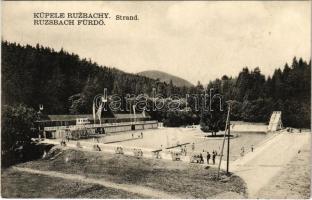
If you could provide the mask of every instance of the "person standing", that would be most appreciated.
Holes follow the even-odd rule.
[[[241,156],[243,157],[245,152],[244,147],[242,147],[241,150]]]
[[[251,145],[251,152],[255,151],[254,150],[254,145]]]
[[[184,150],[182,146],[180,146],[180,151],[181,155],[184,154]]]
[[[209,152],[207,152],[207,164],[209,164],[209,159],[210,161],[211,156]]]
[[[202,153],[200,153],[200,164],[204,163],[204,159]]]
[[[192,151],[196,150],[195,149],[195,143],[193,141],[192,146]]]
[[[79,141],[77,141],[76,145],[78,148],[82,148],[82,147]]]
[[[141,132],[141,138],[143,138],[143,132]]]
[[[215,164],[216,152],[214,150],[212,156],[213,166]]]

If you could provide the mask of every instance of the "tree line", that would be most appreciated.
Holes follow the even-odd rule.
[[[229,101],[231,104],[231,119],[252,122],[268,122],[273,111],[282,111],[282,121],[285,127],[286,126],[301,128],[310,128],[311,110],[311,61],[308,63],[301,58],[298,59],[295,57],[290,65],[286,63],[283,69],[278,68],[274,72],[272,76],[265,77],[261,72],[259,66],[252,70],[251,70],[246,67],[242,69],[238,76],[233,78],[225,75],[220,79],[210,81],[207,87],[207,91],[212,88],[218,91],[224,97],[224,101]],[[201,121],[205,122],[205,119]]]
[[[100,66],[96,63],[86,59],[81,59],[78,55],[61,50],[57,52],[53,49],[48,47],[44,47],[37,44],[35,48],[29,45],[23,46],[19,44],[2,41],[2,105],[14,105],[22,103],[31,107],[37,109],[39,104],[43,104],[46,113],[61,114],[92,113],[92,102],[95,95],[103,93],[103,87],[107,88],[108,94],[117,94],[123,96],[127,94],[152,94],[152,89],[156,88],[158,93],[167,96],[176,93],[186,93],[188,88],[184,87],[180,88],[171,83],[167,83],[130,73],[126,73],[115,68],[111,68],[104,66]]]
[[[246,67],[235,77],[229,77],[225,75],[209,83],[205,86],[200,83],[193,87],[176,87],[172,82],[168,83],[138,75],[124,72],[117,69],[99,65],[89,59],[81,58],[77,55],[63,50],[57,51],[51,48],[38,45],[34,47],[29,45],[22,46],[19,44],[2,41],[2,105],[16,105],[23,104],[38,110],[38,104],[44,104],[44,111],[49,114],[88,114],[92,112],[92,103],[95,95],[103,93],[103,87],[107,88],[108,94],[117,94],[121,96],[128,94],[145,94],[152,96],[153,88],[165,98],[175,94],[184,97],[188,94],[203,95],[213,89],[214,93],[222,94],[224,104],[231,99],[232,104],[231,119],[255,122],[267,122],[273,110],[282,110],[283,121],[285,126],[302,127],[310,127],[310,101],[311,79],[311,61],[308,63],[300,58],[294,58],[290,66],[286,63],[283,69],[276,69],[272,76],[266,77],[261,73],[260,68],[250,69]],[[168,126],[178,126],[202,122],[207,118],[207,111],[202,110],[203,102],[196,103],[193,98],[187,98],[188,109],[177,111],[162,110],[148,112],[153,118],[163,122]],[[165,99],[166,104],[170,103],[171,99]],[[186,106],[185,101],[181,107]]]

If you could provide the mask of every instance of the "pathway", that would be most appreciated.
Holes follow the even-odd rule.
[[[269,184],[271,179],[274,178],[283,167],[285,167],[304,145],[310,142],[310,133],[280,133],[265,143],[257,147],[254,152],[250,152],[243,157],[237,160],[230,165],[230,171],[243,178],[247,185],[249,198],[259,198],[258,195],[259,190],[267,184]]]
[[[172,199],[181,198],[181,197],[174,196],[159,190],[137,185],[125,184],[119,184],[101,179],[88,178],[88,177],[83,176],[75,174],[70,174],[62,173],[54,171],[44,171],[27,168],[19,167],[13,167],[14,170],[30,173],[34,174],[38,174],[48,176],[59,178],[67,179],[68,180],[79,181],[91,184],[96,184],[101,185],[105,187],[112,188],[138,194],[149,197],[154,198]]]

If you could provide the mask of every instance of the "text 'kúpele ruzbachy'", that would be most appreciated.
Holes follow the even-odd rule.
[[[60,12],[37,12],[33,13],[33,25],[38,26],[50,25],[55,26],[64,26],[68,25],[71,26],[75,25],[80,26],[95,26],[99,25],[102,26],[107,24],[107,23],[111,18],[117,21],[135,21],[139,20],[138,15],[114,15],[112,18],[110,13],[106,12],[70,12],[66,13]]]

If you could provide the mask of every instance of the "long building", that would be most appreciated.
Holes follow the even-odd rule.
[[[100,124],[99,120],[94,121],[93,115],[89,114],[85,115],[48,115],[44,118],[35,122],[38,128],[40,137],[48,138],[52,138],[59,139],[59,138],[76,139],[85,138],[98,135],[105,134],[127,131],[149,129],[158,128],[158,122],[151,120],[151,117],[147,114],[138,113],[136,115],[124,113],[113,113],[113,115],[102,119]]]

